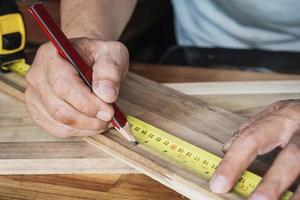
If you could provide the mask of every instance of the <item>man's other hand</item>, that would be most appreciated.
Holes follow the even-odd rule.
[[[220,193],[225,193],[232,189],[240,177],[243,171],[245,171],[252,161],[259,155],[265,154],[271,151],[277,147],[283,148],[258,186],[252,194],[250,200],[274,200],[279,199],[283,192],[287,190],[292,183],[296,180],[300,173],[300,100],[287,100],[274,103],[257,115],[249,119],[243,123],[234,135],[224,146],[225,155],[213,177],[210,181],[210,187],[213,192]],[[300,186],[293,195],[293,200],[300,200]]]

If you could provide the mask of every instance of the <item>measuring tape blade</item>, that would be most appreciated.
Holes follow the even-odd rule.
[[[16,62],[10,65],[9,68],[11,71],[15,72],[20,75],[24,77],[25,77],[25,76],[28,71],[30,67],[30,65],[28,65],[25,61],[25,59],[20,59],[20,61],[18,62]]]
[[[160,129],[155,127],[140,120],[132,116],[127,116],[127,119],[131,127],[132,132],[135,138],[139,143],[144,145],[148,148],[154,151],[160,155],[171,160],[184,168],[189,171],[195,174],[203,179],[207,181],[212,177],[218,166],[221,161],[221,158],[207,151],[193,145]],[[249,171],[245,171],[242,175],[238,182],[232,190],[244,197],[248,197],[257,186],[262,178],[259,176]],[[289,200],[293,193],[288,191],[282,195],[281,200]]]
[[[3,70],[8,71],[12,71],[22,76],[22,77],[26,77],[25,76],[28,71],[30,67],[30,65],[26,63],[25,59],[21,58],[22,59],[19,59],[12,61],[4,63],[1,67]]]

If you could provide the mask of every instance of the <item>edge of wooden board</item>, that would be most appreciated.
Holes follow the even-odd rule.
[[[134,169],[112,157],[110,158],[78,158],[68,159],[38,159],[33,161],[32,159],[0,159],[0,175],[14,175],[19,174],[26,175],[33,175],[48,174],[46,175],[55,174],[92,174],[96,173],[101,174],[117,174],[115,173],[133,174],[140,173]],[[111,166],[115,166],[113,169],[109,168]],[[6,166],[10,166],[8,171]]]
[[[98,148],[120,159],[131,166],[140,171],[187,197],[191,199],[199,199],[200,196],[203,199],[241,199],[236,194],[230,193],[220,196],[209,191],[207,182],[178,166],[171,164],[167,161],[159,157],[144,150],[140,147],[134,150],[132,146],[122,138],[111,133],[114,131],[110,131],[105,134],[101,135],[87,137],[83,137],[84,140],[90,142]],[[127,90],[139,84],[139,92],[148,95],[141,83],[149,85],[149,90],[157,92],[154,93],[154,97],[160,93],[170,92],[173,95],[169,96],[165,95],[164,100],[171,99],[174,97],[179,97],[183,102],[187,100],[185,95],[177,92],[153,82],[154,81],[147,80],[137,75],[132,74],[126,78],[131,81],[124,85],[125,93],[122,98],[127,97],[123,103],[123,106],[127,106],[126,101],[135,107],[135,103],[140,102],[143,98],[136,93],[135,97],[136,99],[131,98],[135,91]],[[215,112],[219,112],[217,117],[222,125],[216,127],[216,123],[213,128],[216,132],[211,136],[206,136],[197,141],[202,143],[207,140],[213,141],[214,134],[223,129],[219,129],[224,126],[229,127],[235,127],[237,122],[231,124],[231,119],[241,119],[236,115],[228,112],[222,109],[215,107],[207,108],[204,103],[197,99],[195,99],[189,103],[187,102],[186,106],[191,107],[199,106],[199,109],[209,116]],[[176,108],[181,101],[176,103],[173,101],[173,106],[166,108],[166,111],[157,110],[153,103],[154,102],[145,102],[146,104],[152,112],[161,114],[165,112],[170,112],[175,105]],[[204,120],[203,117],[199,120],[204,122],[202,126],[204,132],[212,129]],[[139,111],[134,113],[139,116],[138,112],[143,112],[148,115],[149,115],[148,111]],[[224,135],[221,139],[222,141],[230,135]],[[216,146],[214,151],[219,151]],[[221,145],[220,141],[216,142],[220,145]],[[17,91],[18,94],[21,91]],[[190,141],[190,137],[187,141]]]
[[[142,148],[135,149],[126,142],[112,133],[114,131],[109,131],[107,134],[88,137],[83,137],[84,140],[92,144],[98,148],[118,158],[124,162],[169,187],[186,196],[191,199],[199,199],[199,194],[202,199],[241,199],[235,194],[230,193],[221,196],[214,194],[209,191],[207,182],[198,177],[194,177],[191,173],[186,171],[179,166],[167,166],[168,162],[154,155],[142,156],[145,155]],[[221,125],[231,130],[232,130],[241,118],[236,115],[216,107],[206,107],[205,103],[192,98],[187,98],[183,95],[171,89],[164,88],[156,83],[153,83],[149,88],[149,90],[156,90],[156,95],[165,93],[169,95],[162,98],[166,104],[173,97],[179,97],[180,102],[173,102],[173,104],[170,108],[166,107],[161,110],[157,110],[153,104],[153,102],[145,102],[146,107],[148,106],[153,113],[158,114],[162,114],[165,112],[170,112],[170,109],[177,109],[179,104],[182,104],[188,108],[200,108],[202,117],[196,119],[200,124],[205,121],[202,120],[203,116],[210,117],[215,111],[217,114],[217,123],[212,126],[204,123],[202,127],[204,132],[209,133],[213,130],[217,132],[221,130],[222,126],[218,126],[218,123],[224,123]],[[140,84],[145,81],[145,84],[152,82],[132,74],[128,79],[137,79],[131,83],[127,83],[126,89],[125,101],[122,105],[126,107],[126,102],[132,104],[131,106],[135,107],[135,103],[139,102],[144,99],[137,96],[134,96],[138,99],[130,99],[132,92],[127,90],[134,85]],[[140,93],[144,94],[147,93],[142,86],[139,86]],[[224,142],[225,136],[217,141],[218,145]],[[213,138],[211,138],[204,136],[201,140],[205,141],[205,137],[208,140]],[[167,120],[164,122],[169,122],[168,114],[166,114]],[[149,113],[145,113],[145,111],[138,111],[140,112],[149,115]],[[231,119],[235,119],[233,123],[231,124]],[[189,127],[190,131],[196,130]],[[144,119],[150,119],[143,115]],[[190,115],[191,119],[196,116]],[[213,137],[214,132],[212,135],[206,135]],[[154,123],[153,119],[150,123]],[[188,112],[184,114],[190,114]]]
[[[130,153],[127,148],[122,146],[117,142],[106,137],[102,135],[97,136],[83,138],[84,140],[93,145],[97,148],[104,151],[109,154],[117,158],[128,165],[143,173],[166,186],[176,191],[186,197],[192,200],[225,200],[223,199],[239,200],[241,199],[238,195],[231,193],[221,195],[210,192],[207,182],[203,180],[199,179],[195,182],[190,182],[190,179],[184,177],[177,174],[179,171],[175,169],[172,171],[168,169],[162,167],[152,160],[144,157],[136,153],[135,152],[133,156],[131,151]],[[129,160],[125,155],[129,153],[132,156]],[[116,147],[117,146],[119,148],[112,148],[113,146]],[[180,172],[185,173],[183,171]],[[194,177],[190,177],[191,179]],[[144,166],[147,165],[147,167]]]
[[[261,94],[284,93],[300,93],[300,81],[294,80],[290,80],[286,81],[247,81],[239,82],[241,81],[229,82],[206,82],[184,83],[169,83],[163,84],[166,86],[188,95],[213,95],[236,94]]]

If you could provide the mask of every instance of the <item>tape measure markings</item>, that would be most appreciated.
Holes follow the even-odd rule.
[[[139,143],[143,144],[150,149],[158,153],[162,156],[169,159],[205,180],[208,181],[211,177],[217,168],[218,164],[221,162],[221,158],[211,153],[193,145],[160,129],[155,127],[140,120],[132,116],[127,116],[127,119],[132,129],[133,134]],[[251,192],[254,190],[261,180],[261,177],[249,171],[245,171],[234,188],[234,191],[242,196],[246,197],[250,196]],[[287,191],[282,195],[281,200],[287,200],[291,198],[293,192]]]

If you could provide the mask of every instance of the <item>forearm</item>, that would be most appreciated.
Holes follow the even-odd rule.
[[[134,10],[137,0],[72,0],[61,0],[61,24],[62,28],[65,33],[69,38],[76,37],[87,37],[96,39],[107,40],[118,40],[125,27],[129,20]]]

